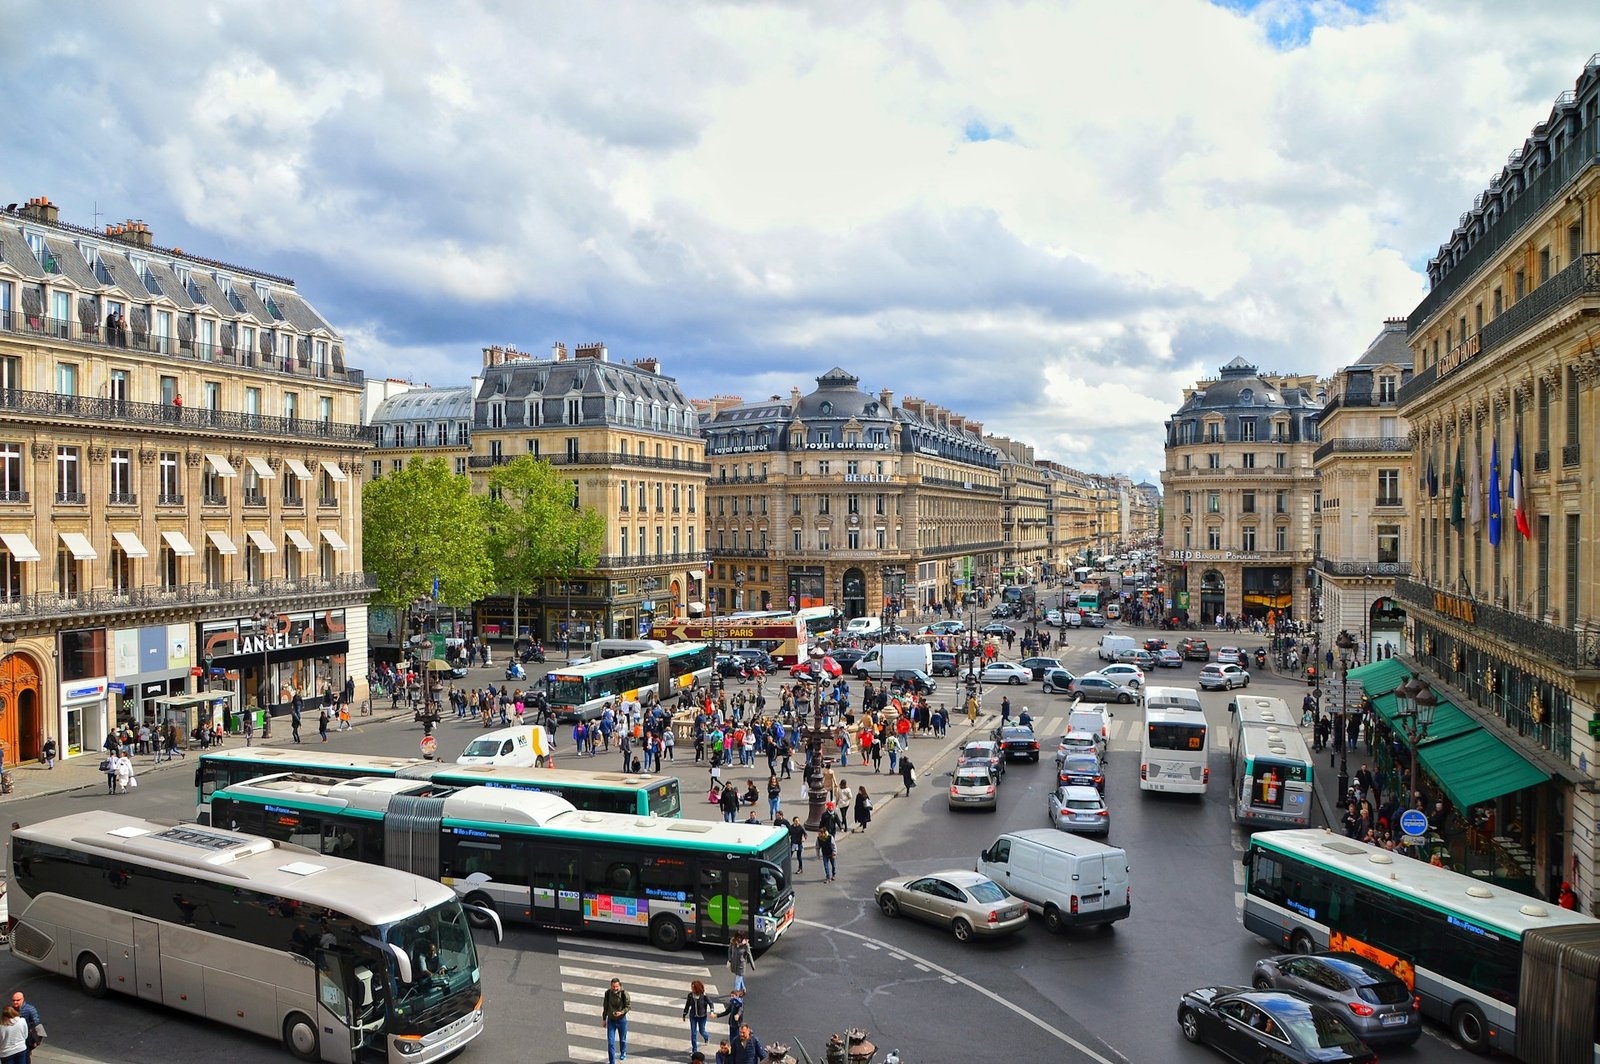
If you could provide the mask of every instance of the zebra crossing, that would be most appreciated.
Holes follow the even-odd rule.
[[[602,1064],[608,1060],[606,1030],[601,1021],[601,998],[612,977],[620,979],[630,998],[627,1059],[630,1064],[677,1064],[689,1056],[688,1024],[681,1014],[692,980],[700,979],[714,999],[721,994],[703,955],[694,949],[671,955],[645,943],[559,935],[557,949],[569,1059],[576,1064]],[[707,1027],[712,1036],[707,1058],[713,1056],[718,1040],[726,1037],[727,1024],[713,1015]],[[723,979],[732,980],[725,967],[716,969]]]
[[[1137,706],[1112,706],[1113,715],[1107,723],[1107,743],[1110,748],[1139,747],[1142,724]],[[1044,746],[1066,734],[1068,717],[1062,716],[1038,716],[1034,718],[1034,731]],[[953,723],[950,729],[954,729],[958,726]]]

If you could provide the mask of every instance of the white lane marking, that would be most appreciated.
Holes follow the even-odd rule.
[[[939,973],[948,981],[956,982],[982,995],[1026,1021],[1042,1029],[1066,1044],[1076,1049],[1098,1064],[1117,1064],[1113,1060],[1102,1055],[1071,1036],[1005,999],[1001,995],[926,958],[916,956],[917,960]],[[851,937],[874,949],[883,948],[893,949],[885,944],[873,945],[874,940],[863,934],[814,921],[798,918],[793,922],[823,931]],[[1125,1061],[1128,1059],[1118,1054],[1118,1059]]]
[[[608,952],[626,952],[639,953],[669,963],[671,955],[649,944],[636,942],[601,940],[589,937],[562,935],[557,935],[557,942],[559,946],[602,949]]]
[[[580,963],[597,965],[610,964],[625,968],[656,972],[667,970],[680,971],[687,977],[709,975],[709,968],[703,965],[693,965],[623,956],[567,950],[558,950],[558,957],[563,961],[575,961]]]
[[[679,1002],[680,1009],[666,1012],[655,1012],[642,1010],[635,1006],[629,1009],[630,1043],[635,1028],[642,1026],[665,1029],[675,1034],[679,1028],[687,1026],[687,1020],[681,1016],[681,1002]],[[578,1001],[574,1000],[564,1000],[563,1004],[565,1012],[582,1016],[586,1019],[597,1016],[591,1000]],[[637,1000],[637,995],[630,995],[630,1001]]]
[[[958,985],[957,979],[949,976],[941,976],[941,980],[951,985]]]
[[[568,1054],[570,1060],[579,1064],[605,1064],[608,1060],[608,1053],[604,1046],[597,1049],[593,1047],[569,1045]],[[629,1058],[641,1064],[671,1064],[678,1058],[640,1057],[635,1054]],[[630,1037],[629,1043],[631,1048],[634,1040]]]
[[[633,1032],[631,1022],[627,1041],[630,1050],[636,1045],[662,1050],[672,1053],[681,1053],[687,1033],[686,1021],[684,1036],[668,1037]],[[568,1021],[565,1026],[568,1035],[572,1037],[595,1037],[603,1041],[599,1052],[605,1053],[604,1040],[606,1036],[605,1029],[597,1014],[592,1023],[577,1023]]]
[[[614,973],[607,970],[561,965],[561,973],[566,976],[572,976],[595,980],[595,986],[605,987]],[[687,983],[682,979],[669,979],[630,974],[628,983],[684,992]]]
[[[924,972],[929,971],[926,965],[920,963],[916,963],[912,966],[919,970]]]

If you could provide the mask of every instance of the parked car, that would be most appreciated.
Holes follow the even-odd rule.
[[[998,636],[1003,638],[1015,635],[1017,630],[1012,626],[1001,622],[992,622],[983,626],[979,630],[979,634],[985,635]]]
[[[1007,760],[1026,760],[1036,763],[1040,760],[1040,747],[1036,736],[1031,727],[1017,725],[1009,725],[995,728],[991,734],[991,739],[997,743]]]
[[[1230,646],[1222,646],[1217,649],[1215,656],[1215,662],[1222,663],[1243,665],[1245,661],[1244,653],[1238,647]]]
[[[1274,1060],[1304,1064],[1376,1064],[1378,1058],[1331,1009],[1283,991],[1259,991],[1227,986],[1206,986],[1182,994],[1178,1010],[1179,1027],[1187,1041],[1210,1045],[1236,1060],[1263,1061]]]
[[[982,668],[980,675],[982,683],[1019,685],[1034,679],[1031,670],[1017,663],[1004,661],[996,661]]]
[[[950,809],[965,808],[982,808],[992,812],[997,810],[997,798],[998,780],[986,766],[974,764],[957,768],[952,774],[948,801]]]
[[[1067,693],[1086,701],[1132,703],[1138,695],[1133,688],[1106,676],[1090,674],[1074,679],[1068,686]]]
[[[1135,665],[1142,670],[1154,668],[1156,660],[1154,654],[1147,650],[1139,648],[1119,652],[1116,657],[1117,662]]]
[[[1365,1043],[1410,1045],[1421,1036],[1421,1015],[1417,1000],[1405,982],[1384,966],[1353,953],[1329,952],[1308,955],[1288,954],[1262,959],[1255,963],[1253,985],[1258,990],[1286,990],[1331,1008]]]
[[[1144,671],[1139,666],[1127,663],[1118,662],[1106,665],[1097,670],[1097,674],[1137,689],[1143,686],[1146,679]]]
[[[1199,686],[1206,690],[1231,689],[1235,687],[1247,687],[1250,681],[1250,674],[1237,664],[1227,664],[1212,662],[1202,668],[1198,677]]]
[[[1048,801],[1049,822],[1059,830],[1077,833],[1109,835],[1109,810],[1101,793],[1092,786],[1061,785],[1050,794]]]
[[[1076,679],[1076,675],[1064,668],[1046,669],[1043,679],[1043,692],[1048,693],[1071,693],[1071,685]]]
[[[1061,662],[1057,658],[1037,656],[1023,659],[1018,663],[1031,672],[1033,680],[1042,680],[1046,671],[1050,669],[1058,669],[1063,667]]]
[[[1178,650],[1186,660],[1210,661],[1210,651],[1208,643],[1204,638],[1186,637],[1178,644]]]
[[[1170,648],[1164,648],[1156,652],[1156,666],[1163,668],[1182,668],[1184,664],[1184,659],[1181,653]]]
[[[998,743],[991,740],[974,740],[966,743],[958,754],[956,764],[957,770],[972,765],[985,766],[997,779],[1003,779],[1006,767],[1006,761]]]
[[[1103,794],[1104,788],[1104,771],[1100,758],[1092,754],[1072,753],[1062,759],[1058,766],[1058,785],[1089,787]]]
[[[958,940],[966,943],[977,936],[993,936],[1015,932],[1027,923],[1028,904],[982,874],[965,870],[951,870],[925,876],[899,877],[881,882],[874,891],[878,906],[885,916],[892,918],[904,915],[949,928]]]
[[[934,651],[932,655],[932,671],[935,676],[955,677],[959,666],[957,655],[951,652],[944,652]]]

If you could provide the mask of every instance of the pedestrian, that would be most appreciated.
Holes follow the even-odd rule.
[[[1577,909],[1577,897],[1569,882],[1562,881],[1557,903],[1564,909],[1573,910]]]
[[[742,1024],[737,1035],[731,1042],[730,1053],[730,1064],[763,1064],[766,1053],[765,1048],[758,1038],[753,1035],[748,1025]]]
[[[847,782],[841,779],[837,807],[837,813],[842,827],[846,832],[850,831],[850,817],[854,804],[854,792]]]
[[[781,785],[776,774],[771,774],[766,787],[769,807],[769,814],[775,821],[779,814],[781,801]]]
[[[803,871],[803,860],[806,838],[806,830],[802,820],[798,815],[789,823],[788,828],[791,851],[796,862],[796,871]]]
[[[713,1007],[712,999],[706,994],[704,983],[699,979],[692,981],[684,1006],[683,1017],[688,1020],[691,1039],[691,1053],[697,1053],[700,1041],[708,1041],[707,1022]]]
[[[26,1064],[27,1054],[27,1024],[21,1018],[16,1008],[8,1005],[0,1014],[0,1064]]]
[[[735,823],[740,806],[740,799],[736,788],[731,783],[721,789],[718,801],[725,823]]]
[[[857,826],[856,830],[865,833],[870,823],[872,814],[872,804],[864,785],[856,790],[854,805],[854,815]]]
[[[52,737],[46,739],[41,751],[44,760],[46,764],[47,769],[53,770],[58,748],[56,740]]]
[[[607,1034],[609,1064],[615,1064],[619,1060],[626,1060],[627,1052],[628,1015],[631,1005],[629,994],[622,986],[620,979],[612,977],[609,988],[603,995],[602,1010],[603,1021]]]
[[[731,993],[718,1017],[726,1017],[729,1022],[729,1033],[730,1041],[737,1036],[738,1031],[743,1024],[743,1019],[745,1004],[745,991],[741,989],[735,989]]]
[[[824,824],[819,829],[816,842],[818,853],[822,863],[825,883],[834,881],[836,877],[836,859],[837,851],[834,833]]]
[[[114,749],[101,761],[100,768],[107,776],[107,794],[117,794],[117,775],[116,754]]]
[[[755,970],[752,950],[745,934],[735,930],[729,945],[728,956],[728,968],[733,975],[734,991],[743,992],[746,988],[745,974],[747,970],[751,972]]]
[[[908,753],[900,757],[900,770],[905,790],[905,796],[909,798],[912,788],[916,785],[917,779],[914,765]]]
[[[36,1007],[27,1001],[21,991],[15,991],[12,996],[11,1004],[26,1025],[27,1033],[26,1049],[28,1054],[24,1057],[24,1064],[31,1058],[31,1054],[47,1037],[44,1023]]]
[[[243,733],[246,740],[247,747],[251,746],[253,742],[255,710],[251,709],[246,711],[243,716]]]
[[[325,704],[319,711],[318,730],[321,743],[327,744],[328,740],[330,716],[328,708]]]

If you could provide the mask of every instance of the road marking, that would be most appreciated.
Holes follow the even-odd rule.
[[[926,972],[926,971],[930,971],[926,965],[919,963],[914,963],[913,967],[914,967],[918,970]]]
[[[916,959],[944,977],[945,981],[958,983],[986,997],[995,1003],[1052,1035],[1062,1042],[1076,1049],[1098,1064],[1117,1064],[1114,1060],[1102,1055],[1071,1036],[1009,1001],[997,993],[926,958],[918,956]],[[869,948],[877,949],[881,946],[873,944],[874,940],[863,934],[814,921],[797,918],[794,922],[820,930],[854,938]],[[1117,1053],[1117,1059],[1127,1061],[1125,1057]],[[893,949],[882,943],[882,948]]]

